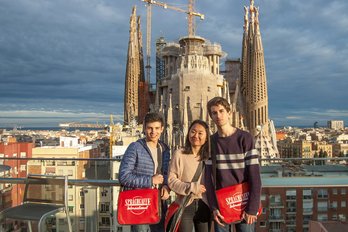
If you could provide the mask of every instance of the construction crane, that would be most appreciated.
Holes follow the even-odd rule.
[[[110,115],[110,119],[109,132],[110,135],[109,140],[109,158],[112,158],[112,155],[113,145],[115,145],[116,139],[116,130],[115,125],[113,121],[113,117],[114,116]]]
[[[188,8],[187,10],[172,6],[162,2],[153,0],[140,0],[143,2],[147,3],[147,17],[146,38],[146,67],[145,65],[146,71],[146,80],[149,85],[150,81],[151,63],[150,65],[151,58],[150,60],[151,54],[151,33],[152,9],[152,5],[156,5],[164,8],[165,9],[170,9],[174,10],[188,14],[188,33],[189,37],[191,37],[195,35],[195,27],[194,16],[198,17],[202,20],[204,19],[204,15],[200,13],[192,11],[194,10],[194,1],[196,0],[189,0]]]

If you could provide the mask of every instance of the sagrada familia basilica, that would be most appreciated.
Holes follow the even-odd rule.
[[[130,35],[127,62],[124,114],[124,123],[129,126],[135,121],[141,122],[146,112],[151,111],[161,112],[165,119],[165,128],[164,139],[173,149],[183,145],[184,137],[187,133],[190,122],[196,119],[201,119],[209,123],[212,133],[216,130],[208,115],[206,107],[207,101],[216,96],[222,96],[230,101],[232,112],[231,122],[233,126],[246,130],[255,136],[256,147],[261,155],[263,165],[267,165],[274,158],[278,157],[275,135],[274,123],[268,118],[268,97],[266,71],[259,19],[259,8],[254,5],[254,1],[250,0],[250,5],[244,7],[244,28],[241,59],[225,60],[225,70],[220,70],[220,60],[224,53],[220,44],[210,42],[202,37],[191,35],[183,37],[177,42],[168,42],[162,37],[156,40],[156,85],[152,90],[149,83],[144,77],[144,62],[142,48],[142,37],[140,27],[140,20],[134,7],[130,20]]]

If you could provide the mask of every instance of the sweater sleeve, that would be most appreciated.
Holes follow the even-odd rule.
[[[249,201],[245,209],[246,213],[253,215],[256,215],[260,204],[261,188],[261,178],[260,174],[259,157],[258,151],[255,149],[253,140],[252,138],[247,142],[249,143],[245,144],[247,152],[245,154],[245,161],[246,175],[247,181],[249,185],[249,189],[250,193],[249,197]]]
[[[209,207],[210,207],[211,211],[218,209],[218,206],[215,193],[215,186],[212,180],[212,162],[211,157],[209,160],[205,161],[204,184],[205,182],[206,191],[206,195]]]
[[[191,183],[189,182],[185,182],[181,181],[182,174],[184,170],[183,171],[182,155],[180,150],[176,150],[174,153],[172,158],[170,162],[169,169],[168,185],[171,190],[180,195],[189,195],[192,190],[191,187]]]

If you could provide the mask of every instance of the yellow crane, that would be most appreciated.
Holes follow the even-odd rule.
[[[113,117],[114,116],[110,115],[109,133],[110,134],[109,141],[109,158],[112,158],[112,150],[114,144],[115,146],[116,138],[116,127],[113,121]]]
[[[150,81],[151,63],[150,65],[151,58],[150,60],[151,54],[151,37],[152,5],[154,5],[159,6],[164,8],[165,9],[170,9],[188,14],[188,35],[190,36],[194,36],[195,34],[195,27],[194,16],[198,17],[202,20],[204,19],[204,15],[200,13],[196,12],[194,12],[194,4],[195,0],[189,0],[188,8],[187,10],[176,7],[163,2],[152,0],[140,0],[143,2],[147,3],[147,19],[146,24],[147,22],[146,33],[146,67],[145,65],[146,71],[146,80],[149,85]]]

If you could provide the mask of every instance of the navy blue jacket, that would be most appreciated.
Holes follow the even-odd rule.
[[[155,173],[154,166],[154,161],[150,151],[146,144],[145,138],[136,141],[130,144],[124,154],[121,163],[119,171],[119,179],[121,186],[125,187],[125,189],[152,188],[152,177]],[[168,177],[168,169],[170,157],[170,151],[167,145],[160,141],[158,142],[161,146],[162,154],[162,174],[164,178],[164,184],[167,185]]]

